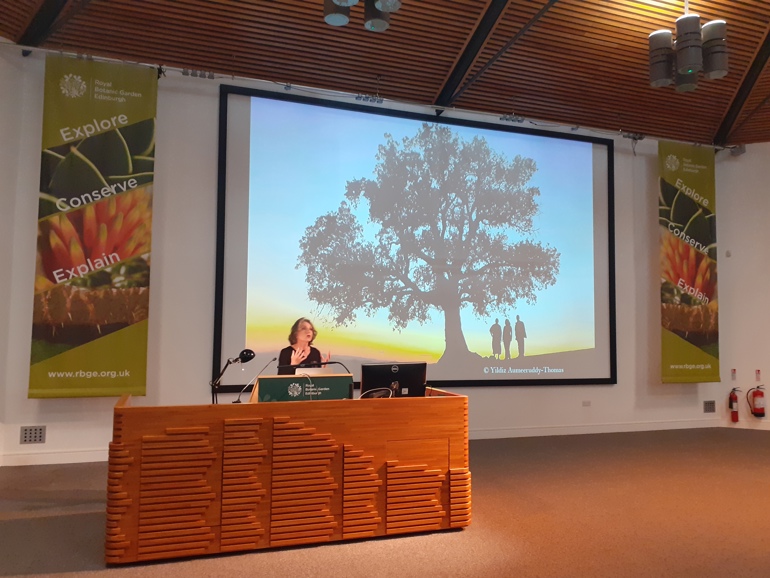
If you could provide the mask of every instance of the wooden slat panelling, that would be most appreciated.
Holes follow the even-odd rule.
[[[463,527],[470,523],[470,475],[468,471],[468,430],[467,397],[441,394],[418,398],[296,402],[156,408],[131,406],[124,401],[116,406],[108,476],[106,561],[112,564],[250,550]],[[179,451],[168,453],[177,443]]]

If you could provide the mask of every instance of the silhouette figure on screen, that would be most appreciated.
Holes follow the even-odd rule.
[[[501,352],[501,345],[502,329],[499,323],[499,321],[496,317],[495,322],[491,327],[490,332],[492,339],[492,354],[495,359],[499,359]]]
[[[292,325],[289,336],[289,341],[290,345],[279,352],[278,371],[278,375],[295,374],[295,367],[285,367],[288,366],[296,366],[302,364],[317,364],[319,365],[328,361],[330,356],[322,356],[319,350],[312,346],[317,334],[312,322],[306,318],[300,318]]]
[[[506,318],[503,330],[504,359],[509,360],[511,359],[510,351],[510,347],[512,340],[512,327],[509,320]]]
[[[527,336],[525,326],[523,322],[520,319],[519,315],[516,316],[515,333],[515,338],[517,342],[518,348],[518,357],[524,357],[524,341]]]

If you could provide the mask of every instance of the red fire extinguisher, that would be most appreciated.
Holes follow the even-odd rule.
[[[729,395],[729,408],[731,416],[731,421],[736,424],[739,420],[738,405],[738,399],[737,392],[742,391],[737,387],[732,389]]]
[[[761,385],[747,391],[747,400],[752,414],[756,417],[765,417],[765,410],[766,406],[763,388],[765,386]]]

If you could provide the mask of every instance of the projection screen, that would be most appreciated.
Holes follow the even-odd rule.
[[[289,328],[300,316],[310,318],[319,333],[313,345],[359,378],[361,363],[427,361],[429,383],[445,386],[616,384],[613,222],[613,144],[611,140],[360,105],[351,98],[341,102],[227,86],[221,86],[217,288],[212,374],[215,378],[224,362],[246,347],[255,351],[255,359],[241,371],[227,371],[222,382],[234,392],[262,369],[274,374],[278,352],[288,345]]]

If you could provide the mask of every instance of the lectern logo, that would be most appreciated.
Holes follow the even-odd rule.
[[[301,394],[302,390],[302,387],[297,383],[293,383],[288,386],[288,392],[291,397],[297,397]]]
[[[72,98],[78,98],[83,96],[86,91],[87,85],[79,75],[67,74],[60,79],[59,86],[63,95]]]
[[[671,171],[675,171],[680,167],[680,162],[676,155],[670,154],[666,157],[665,164],[666,168]]]

